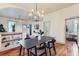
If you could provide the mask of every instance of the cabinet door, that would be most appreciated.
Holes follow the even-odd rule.
[[[11,43],[13,42],[4,42],[6,43],[2,43],[1,46],[1,50],[0,51],[2,51],[6,50],[11,49],[13,44]]]
[[[12,40],[12,36],[10,35],[6,36],[2,36],[1,38],[1,42],[8,41],[8,40]]]
[[[15,41],[13,41],[13,46],[14,48],[20,46],[19,41],[17,40]]]
[[[13,39],[21,39],[22,38],[22,34],[15,34],[17,35],[13,35]]]

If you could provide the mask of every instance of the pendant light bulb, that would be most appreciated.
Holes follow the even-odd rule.
[[[34,9],[30,10],[33,12],[34,12]]]

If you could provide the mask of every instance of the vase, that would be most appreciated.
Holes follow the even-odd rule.
[[[38,40],[41,40],[41,35],[39,35],[38,38]]]

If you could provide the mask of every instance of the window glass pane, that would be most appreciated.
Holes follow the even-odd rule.
[[[15,22],[11,20],[9,20],[8,23],[8,32],[15,32]]]
[[[71,19],[66,21],[67,32],[70,33],[77,35],[77,29],[78,23],[78,19]]]
[[[74,21],[73,31],[75,35],[76,33],[77,35],[77,22],[78,22],[76,18]]]

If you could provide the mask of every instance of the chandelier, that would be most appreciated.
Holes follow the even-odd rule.
[[[30,14],[28,14],[30,18],[34,21],[39,21],[43,20],[44,15],[44,11],[43,10],[41,11],[38,10],[38,4],[36,2],[35,6],[35,10],[33,9],[28,13]]]

